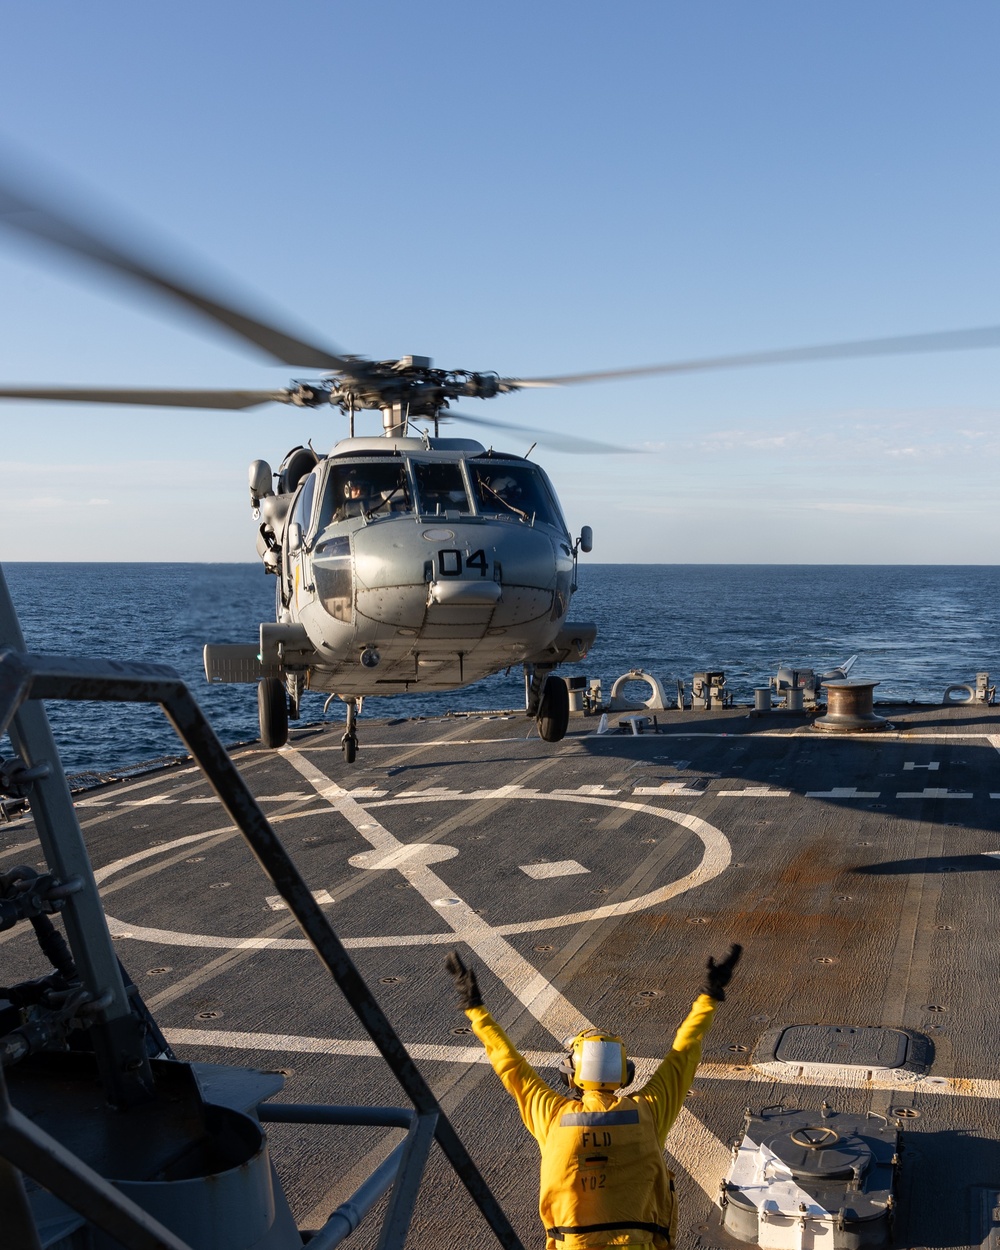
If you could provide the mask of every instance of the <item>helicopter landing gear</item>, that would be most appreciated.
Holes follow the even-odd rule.
[[[536,719],[540,737],[546,742],[557,742],[563,739],[567,731],[569,719],[569,694],[567,685],[562,679],[552,674],[550,668],[525,664],[526,698],[526,711],[528,716]]]
[[[300,719],[300,711],[304,682],[303,675],[299,673],[291,673],[287,679],[288,709],[288,719],[295,720]]]
[[[347,717],[346,730],[342,739],[342,749],[345,763],[350,764],[354,763],[357,755],[358,743],[356,728],[356,718],[361,705],[361,700],[350,698],[346,700],[347,706]]]
[[[551,675],[545,679],[536,719],[540,736],[545,742],[557,742],[563,739],[567,731],[569,719],[569,692],[565,682],[557,676]]]
[[[284,682],[280,678],[269,677],[261,680],[258,685],[258,706],[261,742],[264,747],[274,749],[282,748],[288,741],[288,701]]]

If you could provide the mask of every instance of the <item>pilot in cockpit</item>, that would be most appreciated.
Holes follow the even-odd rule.
[[[356,478],[345,480],[343,488],[343,498],[336,510],[333,520],[338,522],[359,516],[368,509],[369,497],[366,485]]]
[[[480,492],[484,503],[487,508],[498,506],[505,512],[514,514],[523,519],[527,519],[528,514],[525,509],[524,492],[519,482],[512,476],[500,473],[491,479],[484,476],[479,479]]]

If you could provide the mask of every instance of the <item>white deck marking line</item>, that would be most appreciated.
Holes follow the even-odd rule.
[[[921,799],[925,798],[944,799],[971,799],[975,796],[970,792],[954,792],[944,788],[926,788],[919,792],[897,792],[896,799]]]
[[[280,895],[275,895],[271,896],[265,896],[265,901],[270,908],[275,911],[288,910],[287,905]],[[321,905],[327,905],[335,903],[335,900],[326,889],[321,889],[312,892],[313,897],[316,902]]]
[[[473,745],[509,745],[526,741],[519,736],[479,739],[461,739],[455,738],[437,739],[418,742],[371,743],[365,739],[364,751],[375,749],[394,750],[422,750],[427,747],[438,746]],[[308,754],[334,753],[338,755],[342,753],[342,746],[312,746],[304,742],[298,749]]]
[[[911,1092],[948,1097],[1000,1100],[1000,1079],[917,1077],[901,1072],[898,1078],[877,1077],[867,1080],[860,1071],[855,1080],[843,1068],[835,1075],[800,1075],[792,1064],[780,1076],[742,1066],[707,1062],[699,1065],[694,1079],[736,1081],[752,1085],[772,1086],[776,1084]],[[170,1044],[294,1053],[311,1053],[378,1058],[380,1053],[368,1038],[362,1040],[206,1029],[168,1028],[163,1031]],[[485,1052],[478,1042],[472,1045],[403,1043],[413,1059],[464,1064],[488,1064]],[[555,1069],[566,1052],[525,1050],[520,1053],[538,1070]],[[662,1060],[651,1057],[635,1057],[636,1082],[640,1084],[649,1078]],[[717,1177],[712,1193],[717,1193]]]
[[[82,801],[75,806],[82,807],[96,806],[131,807],[139,807],[180,803],[184,805],[221,805],[221,801],[215,795],[182,800],[174,799],[164,796],[156,796],[141,800],[121,801],[114,799],[96,799]],[[298,792],[290,792],[285,794],[256,796],[257,803],[286,802],[314,802],[320,797],[314,793]],[[384,797],[390,792],[372,787],[364,787],[347,792],[357,797],[374,798]]]
[[[685,782],[667,781],[656,787],[636,786],[632,790],[633,795],[684,797],[690,797],[701,798],[706,796],[706,791],[698,788],[692,788]]]
[[[316,798],[315,792],[294,791],[271,795],[262,795],[256,796],[256,802],[287,802],[307,799],[312,800]]]
[[[613,796],[619,794],[620,790],[616,788],[608,788],[599,784],[594,785],[584,785],[574,788],[555,788],[551,793],[563,795],[596,795]]]
[[[399,792],[399,797],[421,795],[429,797],[433,795],[442,795],[456,793],[451,787],[428,787],[424,788],[413,788]],[[353,795],[353,791],[344,791]]]
[[[939,761],[932,761],[925,764],[920,764],[913,762],[904,762],[903,767],[903,771],[913,771],[917,769],[921,769],[929,771],[938,771],[940,766]]]
[[[11,858],[16,855],[25,850],[39,850],[39,844],[36,838],[29,841],[10,845],[3,848],[3,854],[7,857]],[[7,931],[12,933],[12,930]]]
[[[823,798],[835,798],[874,799],[880,797],[880,792],[865,792],[859,791],[854,787],[835,787],[828,791],[807,791],[804,797]]]
[[[505,936],[542,931],[640,912],[655,907],[713,879],[729,866],[732,848],[719,829],[701,818],[687,813],[628,800],[529,792],[512,786],[497,790],[477,792],[462,798],[526,797],[561,802],[571,802],[642,813],[683,827],[694,833],[705,847],[701,863],[687,875],[643,895],[583,911],[494,926],[494,931]],[[306,938],[231,938],[161,929],[119,921],[108,915],[107,920],[113,934],[162,945],[189,946],[218,949],[243,948],[283,950],[309,949]],[[453,944],[455,935],[447,931],[419,934],[341,939],[347,949],[368,949],[403,946]],[[235,830],[228,826],[151,847],[106,866],[95,875],[99,882],[131,865],[187,844]],[[383,799],[370,804],[371,808],[453,800],[451,794],[427,798]],[[316,816],[315,808],[275,815],[270,821],[274,824]],[[454,848],[450,848],[441,858],[451,858]]]
[[[765,786],[748,787],[741,790],[721,790],[714,792],[718,797],[766,797],[783,798],[790,797],[792,792],[788,790],[773,788]]]
[[[530,878],[536,880],[545,880],[572,875],[587,874],[590,870],[574,860],[566,860],[543,863],[535,863],[524,865],[519,865],[520,870]]]

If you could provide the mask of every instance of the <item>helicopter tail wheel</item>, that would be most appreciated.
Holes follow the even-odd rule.
[[[546,742],[557,742],[563,739],[567,731],[569,719],[569,692],[566,683],[559,677],[550,674],[545,681],[538,710],[537,721],[540,737]]]
[[[284,682],[277,678],[263,678],[258,685],[258,706],[261,742],[263,746],[272,749],[277,749],[284,746],[288,739],[288,705]]]

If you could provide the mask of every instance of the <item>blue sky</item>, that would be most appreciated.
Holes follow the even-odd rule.
[[[997,159],[1000,8],[993,3],[623,3],[318,3],[47,3],[6,5],[0,17],[0,156],[115,230],[127,221],[188,270],[351,352],[376,357],[427,353],[440,365],[526,376],[1000,323],[1000,163]],[[594,561],[996,563],[1000,537],[1000,349],[706,374],[518,395],[494,402],[482,415],[629,445],[640,454],[612,458],[534,452],[554,478],[572,527],[594,527]],[[342,435],[335,413],[267,409],[237,414],[5,403],[0,409],[6,467],[0,560],[253,560],[245,466],[311,438],[322,449]],[[290,375],[212,330],[0,236],[0,378],[9,383],[284,386]]]

